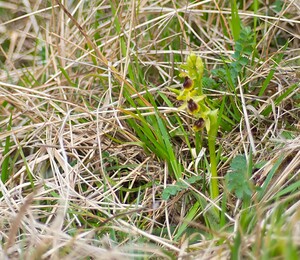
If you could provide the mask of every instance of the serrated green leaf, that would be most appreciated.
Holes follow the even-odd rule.
[[[237,155],[232,161],[230,164],[231,170],[236,172],[237,171],[242,171],[246,169],[247,169],[247,164],[246,157],[243,155]]]
[[[253,47],[252,46],[248,46],[243,49],[245,50],[243,50],[246,55],[251,55],[253,50]]]
[[[243,196],[243,190],[241,189],[236,189],[235,193],[238,198],[241,199]]]
[[[175,185],[170,185],[165,188],[162,193],[162,199],[164,200],[168,200],[170,197],[175,195],[181,191],[187,189],[188,187],[189,186],[185,183],[181,181],[177,181]],[[202,180],[202,176],[193,176],[185,180],[187,183],[191,184],[195,183],[200,180]]]
[[[170,196],[174,195],[173,196],[177,194],[178,192],[178,187],[174,185],[169,185],[171,186],[167,186],[163,191],[162,194],[162,198],[163,200],[167,200],[171,197]]]
[[[206,77],[203,77],[202,80],[202,86],[205,88],[213,89],[217,87],[218,85],[214,79]]]
[[[179,190],[182,190],[188,188],[188,185],[181,181],[177,181],[179,182],[176,182],[175,186],[177,186]]]
[[[246,157],[243,155],[237,155],[232,161],[230,165],[230,169],[226,175],[225,177],[227,185],[227,187],[230,192],[234,192],[237,198],[242,199],[248,197],[252,195],[252,190],[251,190],[249,185],[249,181],[247,178],[247,169],[248,169]]]
[[[202,180],[202,176],[194,176],[190,177],[187,181],[189,184],[193,184],[200,180]]]
[[[162,193],[162,200],[163,200],[167,201],[170,197],[172,195],[164,190]]]
[[[239,59],[241,55],[241,52],[237,50],[236,50],[232,56],[234,59]]]
[[[244,66],[246,66],[248,63],[249,59],[245,57],[241,57],[239,60],[240,64]]]
[[[243,50],[243,46],[241,42],[239,41],[237,41],[235,45],[235,51],[237,52],[241,52]]]

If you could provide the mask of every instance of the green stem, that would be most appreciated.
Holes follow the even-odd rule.
[[[214,199],[218,197],[219,196],[219,192],[217,174],[217,162],[215,145],[216,137],[215,133],[212,133],[208,135],[208,143],[210,156],[210,160],[211,168],[210,167],[211,175],[211,183],[210,188],[211,198]],[[216,131],[212,131],[210,132],[214,132]]]
[[[198,95],[201,96],[203,95],[202,85],[202,81],[201,78],[197,78],[195,81],[195,85],[197,86]]]

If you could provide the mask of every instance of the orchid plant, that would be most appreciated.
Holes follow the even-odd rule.
[[[180,91],[172,89],[172,91],[177,94],[177,100],[183,101],[183,103],[179,108],[179,110],[186,110],[195,119],[192,127],[195,132],[201,131],[205,128],[207,132],[208,138],[208,143],[210,155],[210,163],[211,181],[210,190],[211,196],[214,200],[219,194],[217,175],[217,166],[216,151],[215,146],[218,127],[218,109],[212,109],[207,105],[206,100],[207,96],[203,94],[202,85],[202,80],[204,69],[204,65],[202,61],[201,57],[197,56],[192,52],[188,57],[186,63],[181,66],[182,72],[178,75],[184,79],[183,84],[183,89]]]

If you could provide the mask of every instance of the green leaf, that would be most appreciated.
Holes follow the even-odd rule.
[[[202,176],[193,176],[188,179],[187,178],[187,182],[190,184],[193,184],[197,182],[198,181],[202,180]]]
[[[247,165],[246,159],[244,155],[237,155],[232,161],[230,165],[232,171],[239,171],[244,170]]]
[[[252,195],[252,190],[251,190],[249,181],[247,178],[247,168],[248,170],[246,157],[243,155],[237,155],[232,161],[230,165],[230,169],[227,173],[225,178],[226,178],[227,187],[230,192],[235,192],[236,197],[240,199],[247,198]]]
[[[176,184],[172,185],[169,185],[163,190],[162,195],[162,199],[164,200],[168,200],[170,197],[175,195],[179,193],[179,192],[188,188],[188,185],[185,183],[181,181],[177,181]],[[187,183],[192,184],[193,184],[203,179],[203,177],[201,176],[193,176],[185,180]]]
[[[162,195],[162,199],[164,200],[168,200],[170,197],[175,195],[182,190],[179,186],[173,185],[169,185],[171,186],[168,186],[163,190]]]
[[[245,57],[241,57],[239,61],[241,65],[246,66],[248,63],[249,59]]]

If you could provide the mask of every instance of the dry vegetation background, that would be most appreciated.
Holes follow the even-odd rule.
[[[183,167],[183,177],[193,174],[206,174],[205,166],[199,169],[196,151],[188,148],[184,137],[171,134],[179,127],[171,119],[179,104],[167,87],[181,87],[182,81],[178,76],[179,66],[192,50],[201,56],[209,71],[232,59],[234,40],[230,30],[231,11],[229,1],[170,1],[63,1],[63,6],[54,1],[9,0],[0,2],[0,163],[8,175],[8,180],[0,182],[0,259],[137,259],[145,257],[156,259],[192,258],[211,259],[230,258],[237,231],[241,201],[228,194],[226,208],[226,226],[232,228],[211,232],[202,218],[208,208],[199,208],[191,224],[192,229],[204,231],[200,238],[189,244],[188,234],[174,240],[177,231],[196,199],[185,189],[166,201],[161,201],[161,194],[166,185],[174,183],[169,164],[150,150],[130,123],[138,116],[154,115],[153,105],[147,96],[151,93],[166,124],[177,160]],[[262,185],[276,162],[281,161],[263,197],[251,205],[253,211],[257,211],[257,220],[252,230],[243,234],[240,251],[245,258],[254,259],[262,255],[261,248],[270,246],[274,235],[278,244],[295,243],[295,252],[299,252],[300,230],[299,192],[300,148],[299,125],[300,1],[261,1],[256,15],[251,9],[251,1],[240,1],[239,15],[243,24],[253,26],[253,19],[257,19],[256,36],[256,48],[261,59],[256,61],[236,88],[238,95],[225,88],[206,89],[208,95],[217,100],[230,95],[232,104],[243,98],[248,102],[247,112],[240,110],[241,119],[228,131],[220,129],[216,145],[222,149],[218,170],[221,195],[224,187],[222,181],[232,159],[237,154],[247,154],[250,148],[255,148],[254,162],[264,162],[263,166],[254,172],[253,179],[258,186]],[[281,202],[285,204],[281,210],[283,223],[276,219],[276,233],[272,232],[272,212]],[[257,99],[261,84],[273,69],[274,74],[263,96]],[[292,184],[296,187],[277,200],[271,199],[280,191]],[[190,121],[187,115],[181,112],[182,121],[188,131]],[[200,194],[210,205],[210,198],[191,186],[190,190]],[[174,107],[170,107],[158,93],[159,91],[169,98]],[[260,115],[270,104],[271,112],[266,118]],[[247,83],[249,87],[244,96],[239,92]],[[292,90],[280,100],[276,99],[287,89]],[[283,54],[282,60],[276,65],[278,54]],[[193,132],[189,138],[194,145]],[[148,120],[148,129],[154,130]],[[251,104],[257,100],[256,106]]]

